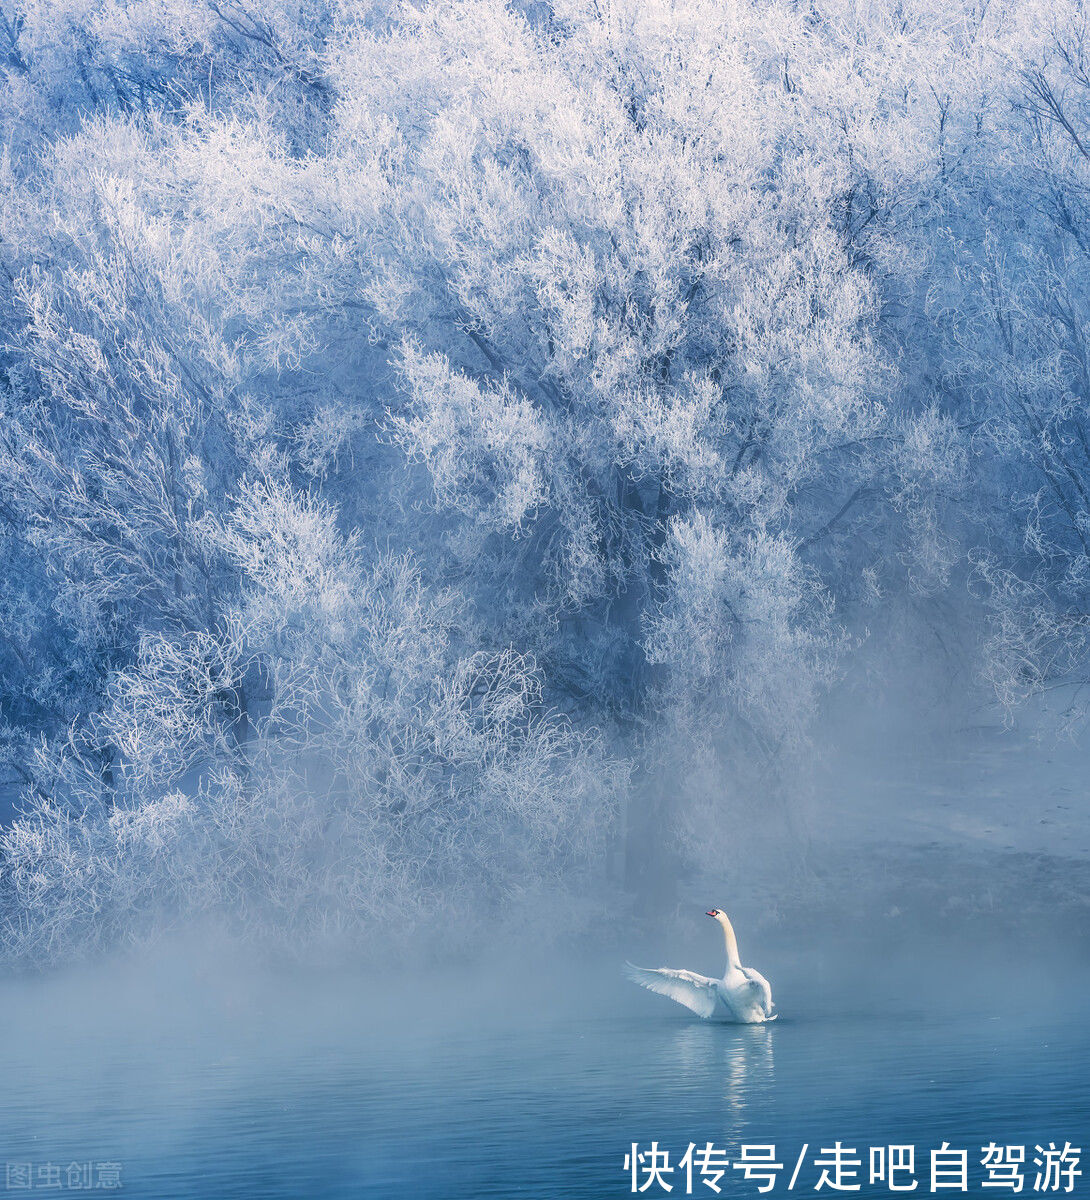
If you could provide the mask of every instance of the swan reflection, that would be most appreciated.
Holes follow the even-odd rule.
[[[744,1127],[747,1109],[753,1102],[769,1092],[774,1081],[774,1045],[776,1030],[772,1025],[739,1025],[694,1023],[680,1026],[673,1032],[669,1046],[678,1072],[694,1078],[714,1079],[722,1099],[724,1124],[721,1139],[731,1141],[738,1139]]]

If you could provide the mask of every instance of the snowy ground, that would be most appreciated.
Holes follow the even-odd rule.
[[[854,911],[862,917],[950,925],[955,937],[963,923],[1058,933],[1078,935],[1090,907],[1090,748],[1087,737],[1060,740],[1039,731],[1056,727],[1054,715],[1042,708],[1014,729],[986,723],[922,739],[888,731],[863,739],[825,762],[803,819],[809,844],[803,860],[833,909],[850,922]]]
[[[1041,707],[1012,729],[995,720],[920,734],[919,723],[874,718],[849,741],[827,748],[808,795],[797,797],[791,813],[738,824],[735,849],[721,852],[704,877],[688,881],[680,890],[679,925],[688,928],[687,912],[715,903],[736,912],[742,927],[770,936],[828,934],[869,943],[880,950],[888,938],[944,938],[955,948],[974,938],[998,947],[1013,934],[1023,946],[1049,940],[1090,948],[1090,738],[1060,740],[1039,731],[1058,728],[1057,714]]]
[[[823,766],[808,823],[826,826],[829,834],[856,845],[940,846],[949,849],[1055,855],[1090,860],[1090,752],[1086,738],[1077,741],[1035,737],[1032,729],[988,725],[952,731],[948,738],[922,742],[891,736],[837,757]]]

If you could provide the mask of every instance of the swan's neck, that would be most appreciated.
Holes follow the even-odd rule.
[[[732,968],[736,969],[741,967],[736,938],[731,922],[726,915],[720,915],[719,921],[723,929],[728,965],[728,971]]]

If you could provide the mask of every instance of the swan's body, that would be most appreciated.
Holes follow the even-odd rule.
[[[723,929],[727,955],[727,964],[724,977],[718,980],[685,970],[640,968],[626,962],[625,971],[629,979],[655,992],[669,997],[706,1019],[715,1018],[742,1023],[761,1023],[775,1019],[770,986],[767,980],[755,969],[742,966],[738,954],[737,942],[730,920],[722,910],[714,909],[706,914],[717,920]]]

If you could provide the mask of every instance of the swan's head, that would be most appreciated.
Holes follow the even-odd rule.
[[[726,915],[721,910],[717,909],[713,909],[706,912],[706,915],[717,920]]]

